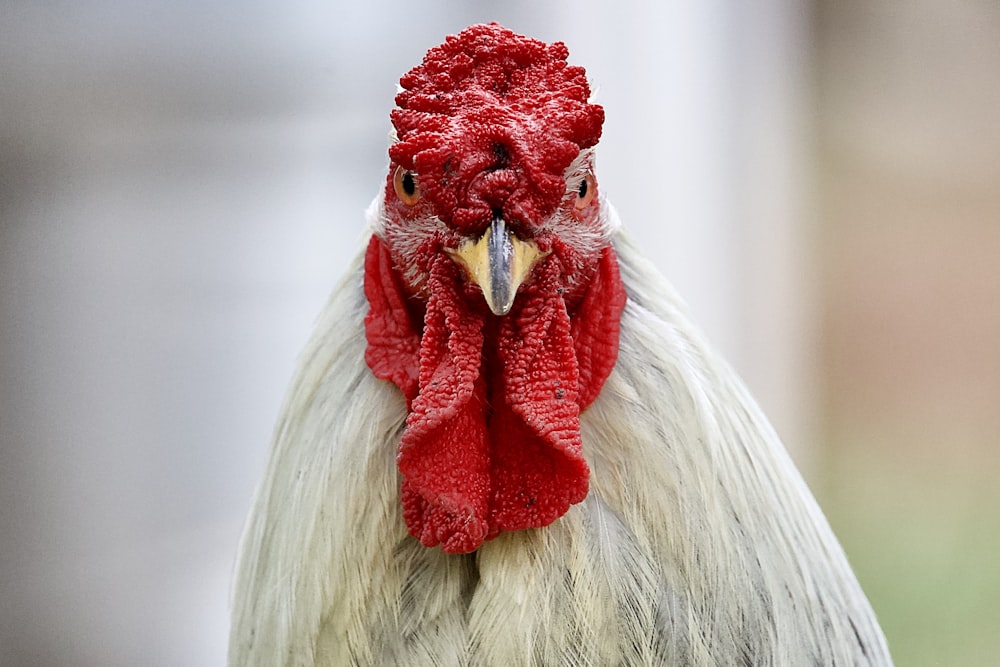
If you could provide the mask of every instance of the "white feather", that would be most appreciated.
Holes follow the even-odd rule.
[[[580,417],[584,451],[592,470],[590,496],[549,527],[503,534],[470,555],[451,555],[423,547],[407,534],[400,511],[396,448],[406,416],[405,401],[393,384],[375,378],[364,363],[364,301],[360,259],[335,291],[300,362],[275,433],[272,456],[244,537],[235,585],[230,661],[232,666],[323,665],[891,665],[884,637],[835,537],[771,427],[728,366],[715,355],[685,315],[679,298],[620,232],[614,240],[629,298],[621,322],[620,356],[597,401]],[[604,202],[608,229],[618,227],[613,209]],[[369,223],[378,224],[378,206],[372,206]]]

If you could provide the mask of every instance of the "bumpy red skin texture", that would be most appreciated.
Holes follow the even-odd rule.
[[[472,551],[500,532],[548,525],[587,495],[589,471],[582,450],[578,415],[595,399],[616,361],[620,314],[626,300],[613,248],[606,247],[583,297],[571,313],[558,289],[562,268],[555,255],[535,268],[535,281],[521,291],[510,314],[499,318],[469,302],[458,267],[443,253],[432,268],[422,329],[406,308],[392,310],[387,304],[403,304],[406,297],[392,268],[390,255],[378,237],[372,237],[367,253],[365,291],[372,306],[365,322],[369,343],[365,357],[376,376],[393,381],[406,394],[410,409],[397,460],[403,476],[402,499],[405,520],[411,533],[427,546],[441,545],[445,552],[462,553]]]
[[[580,152],[598,143],[605,114],[601,106],[588,103],[590,92],[584,68],[567,65],[568,48],[559,42],[550,45],[515,34],[495,24],[473,26],[427,52],[422,64],[404,75],[391,117],[399,140],[388,149],[392,162],[418,174],[422,197],[442,221],[465,234],[480,234],[490,223],[494,211],[500,211],[514,230],[523,236],[530,236],[539,223],[555,212],[565,193],[564,171]]]
[[[407,397],[409,412],[398,455],[403,513],[409,532],[423,544],[454,553],[470,553],[501,532],[549,525],[588,494],[589,469],[582,453],[579,414],[596,398],[617,357],[619,322],[626,298],[613,248],[605,246],[584,257],[541,228],[560,206],[574,206],[564,175],[572,160],[599,140],[603,109],[587,103],[589,93],[583,69],[567,66],[565,45],[546,45],[492,25],[472,27],[429,52],[422,65],[405,75],[392,118],[400,141],[390,148],[391,166],[386,192],[387,225],[396,225],[396,235],[436,215],[449,231],[430,240],[401,267],[401,256],[383,238],[372,236],[365,263],[367,362],[375,375],[395,383]],[[498,212],[521,239],[533,239],[547,257],[535,266],[506,317],[495,316],[443,248],[482,232]],[[421,202],[405,207],[394,195],[391,172],[399,165],[417,174]],[[597,202],[571,213],[583,226],[596,222]],[[415,269],[421,277],[417,284],[407,283],[402,268]]]

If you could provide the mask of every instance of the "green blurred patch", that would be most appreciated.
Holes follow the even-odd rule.
[[[937,465],[909,460],[904,452],[884,447],[846,446],[831,454],[816,492],[879,618],[898,666],[992,666],[1000,664],[1000,488],[993,466],[942,461]]]

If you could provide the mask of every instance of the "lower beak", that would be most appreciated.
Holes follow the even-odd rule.
[[[488,306],[495,315],[504,316],[510,311],[519,286],[524,282],[534,265],[548,254],[540,251],[533,241],[523,241],[508,230],[502,216],[494,216],[490,228],[477,240],[466,239],[457,249],[448,251],[454,260],[466,270],[471,280],[481,288]]]

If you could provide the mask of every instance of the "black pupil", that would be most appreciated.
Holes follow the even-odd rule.
[[[402,186],[405,193],[409,196],[413,196],[416,191],[416,183],[413,174],[410,172],[405,172],[402,178]]]
[[[587,179],[583,179],[580,184],[578,191],[578,197],[582,199],[587,196],[588,188],[588,183]]]

